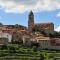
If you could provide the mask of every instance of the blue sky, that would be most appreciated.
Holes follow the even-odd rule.
[[[43,22],[47,23],[45,22],[53,22],[57,31],[58,27],[60,30],[60,0],[0,0],[0,22],[4,24],[12,24],[10,25],[14,24],[18,24],[26,26],[28,25],[28,15],[31,9],[33,11],[34,15],[35,23],[39,23]]]

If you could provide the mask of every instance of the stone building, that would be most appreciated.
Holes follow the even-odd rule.
[[[31,32],[33,32],[33,30],[46,31],[47,32],[48,30],[48,33],[54,31],[54,24],[52,23],[37,23],[39,24],[34,23],[34,15],[32,11],[29,13],[28,22],[28,30]]]
[[[12,35],[8,33],[6,33],[0,32],[0,38],[7,38],[9,43],[10,42],[11,42],[12,39]]]
[[[50,45],[50,38],[48,37],[37,37],[35,38],[39,44],[40,49],[49,49]]]
[[[8,43],[8,38],[2,37],[4,38],[0,37],[0,46],[5,45],[9,44]]]
[[[23,44],[26,46],[30,47],[31,45],[31,39],[30,41],[31,37],[28,35],[23,35],[22,40],[23,40]]]
[[[28,20],[28,31],[31,32],[32,32],[32,31],[34,24],[34,15],[32,11],[29,13]]]
[[[12,34],[15,32],[22,32],[22,33],[27,31],[27,27],[20,25],[16,24],[14,25],[4,25],[0,26],[0,32]]]
[[[7,33],[0,32],[0,47],[2,45],[6,45],[10,43],[11,43],[12,37],[12,35]]]

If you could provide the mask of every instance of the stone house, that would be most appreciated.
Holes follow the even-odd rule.
[[[6,33],[0,32],[0,38],[7,38],[9,43],[10,42],[11,42],[12,39],[12,35],[8,33]]]
[[[5,45],[9,44],[8,43],[8,38],[7,38],[3,37],[5,38],[0,38],[0,46]]]
[[[36,37],[35,40],[39,43],[39,47],[42,49],[49,49],[50,45],[50,38],[48,37]]]
[[[31,39],[29,35],[23,35],[22,40],[23,40],[23,44],[26,46],[31,46],[31,40],[29,39]]]

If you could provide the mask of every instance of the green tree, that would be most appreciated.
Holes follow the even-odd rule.
[[[15,24],[15,28],[19,28],[19,24]]]
[[[44,60],[44,55],[40,54],[40,60]]]
[[[4,46],[1,46],[2,51],[3,49],[7,49],[7,45],[2,45]]]
[[[9,52],[11,53],[15,53],[16,52],[16,48],[13,46],[8,46]]]
[[[49,35],[51,37],[56,37],[54,38],[58,37],[56,38],[60,37],[60,33],[55,31],[54,31],[53,35],[51,32]]]
[[[37,47],[35,46],[33,46],[33,51],[36,52],[37,52]]]
[[[3,26],[2,22],[1,24],[0,22],[0,26]]]

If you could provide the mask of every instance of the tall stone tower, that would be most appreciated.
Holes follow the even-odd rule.
[[[30,11],[28,18],[28,28],[29,32],[33,32],[32,31],[34,24],[34,15],[32,11]]]

